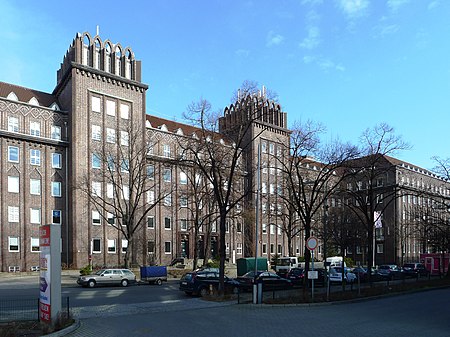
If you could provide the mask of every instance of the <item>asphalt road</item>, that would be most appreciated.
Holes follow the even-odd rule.
[[[204,308],[186,307],[156,312],[133,314],[112,317],[101,317],[82,319],[77,330],[67,335],[72,337],[81,336],[140,336],[165,337],[172,336],[219,337],[242,336],[246,337],[301,336],[367,337],[371,336],[420,337],[424,336],[441,337],[448,337],[450,333],[450,288],[449,288],[350,303],[288,306],[252,305],[230,305]]]

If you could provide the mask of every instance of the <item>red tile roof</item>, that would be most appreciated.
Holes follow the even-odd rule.
[[[0,97],[6,98],[12,92],[14,92],[20,102],[29,102],[32,97],[35,97],[38,101],[40,106],[49,107],[58,100],[53,95],[43,92],[23,87],[3,82],[0,81]]]

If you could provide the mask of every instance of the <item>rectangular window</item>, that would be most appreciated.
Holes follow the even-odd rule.
[[[151,191],[147,191],[147,203],[152,204],[156,203],[155,202],[155,195],[154,191],[150,190]]]
[[[171,252],[171,243],[170,241],[166,241],[164,244],[164,250],[165,254],[170,254]]]
[[[95,210],[92,210],[92,224],[95,225],[100,225],[101,223],[100,215],[99,211]]]
[[[262,245],[262,254],[267,254],[267,245],[268,244],[264,243]]]
[[[121,166],[121,172],[128,173],[130,168],[129,165],[129,161],[128,159],[124,159],[123,161],[122,159]]]
[[[122,198],[125,200],[129,200],[130,195],[129,186],[127,185],[122,185]]]
[[[62,157],[60,153],[52,153],[52,168],[58,168],[58,169],[62,168]]]
[[[93,180],[92,185],[92,195],[95,196],[101,196],[101,182],[94,182]]]
[[[128,246],[128,240],[124,239],[122,239],[122,244],[121,248],[122,247],[121,249],[122,253],[126,253]]]
[[[180,174],[180,184],[187,184],[187,174],[185,172],[181,171]]]
[[[110,116],[115,116],[116,105],[115,101],[107,100],[106,103],[106,114]]]
[[[39,166],[41,161],[41,151],[37,149],[31,149],[30,152],[30,164],[33,165]]]
[[[60,224],[62,223],[61,220],[62,211],[60,210],[52,210],[52,223],[55,224]]]
[[[34,122],[30,122],[30,135],[35,136],[40,136],[40,122],[36,122],[36,121]]]
[[[264,141],[262,141],[261,144],[261,149],[262,153],[267,153],[267,143]]]
[[[19,193],[19,177],[15,176],[8,176],[8,192],[15,193]]]
[[[236,248],[236,252],[238,255],[242,255],[242,243],[237,243]]]
[[[130,145],[129,144],[129,133],[126,131],[120,131],[120,133],[121,145],[126,146]]]
[[[180,219],[180,228],[182,231],[186,231],[188,229],[187,220],[188,219]]]
[[[19,119],[15,117],[8,117],[8,131],[13,132],[19,132]]]
[[[109,212],[107,212],[107,223],[110,225],[114,225],[115,223],[115,219],[114,214],[113,214]]]
[[[151,240],[147,241],[147,253],[150,254],[154,254],[155,248],[155,242]]]
[[[92,240],[92,252],[95,253],[101,253],[101,240],[97,238],[96,238]]]
[[[115,143],[116,141],[116,133],[114,129],[108,128],[107,129],[107,136],[106,141],[109,143]]]
[[[163,156],[169,158],[171,157],[171,150],[170,145],[166,144],[165,144],[163,146]]]
[[[41,210],[38,208],[30,208],[30,223],[35,224],[40,224],[41,222]]]
[[[154,216],[148,216],[147,219],[147,228],[152,229],[154,229],[155,225],[154,218]]]
[[[376,198],[376,202],[379,204],[383,203],[383,194],[378,194]]]
[[[52,125],[51,128],[51,138],[55,140],[61,140],[61,128],[60,126]]]
[[[20,249],[19,244],[19,238],[15,236],[11,236],[7,238],[9,239],[8,240],[9,252],[19,252]]]
[[[109,253],[115,253],[116,251],[116,241],[113,239],[109,239],[107,240],[108,246],[107,250],[108,252]]]
[[[270,254],[274,254],[274,244],[270,244]]]
[[[40,195],[41,193],[41,181],[38,179],[30,179],[30,194],[35,195]]]
[[[34,238],[32,237],[30,241],[31,245],[31,252],[40,252],[40,247],[39,238]]]
[[[164,220],[164,228],[170,230],[171,228],[171,218],[169,217],[165,217]]]
[[[187,196],[183,195],[184,196],[180,196],[180,207],[184,208],[188,206],[188,200]]]
[[[275,234],[275,225],[274,224],[270,224],[270,234]]]
[[[91,136],[92,140],[101,141],[102,137],[101,132],[101,127],[98,125],[92,125],[91,128]]]
[[[17,223],[19,222],[19,207],[13,206],[8,206],[8,222],[12,222]]]
[[[263,234],[267,234],[267,224],[263,223],[262,226],[262,232]]]
[[[114,188],[113,184],[109,183],[107,183],[106,190],[107,198],[111,198],[110,199],[114,198]]]
[[[282,253],[282,245],[280,244],[278,244],[278,248],[277,252],[280,256]]]
[[[19,161],[19,148],[14,146],[8,146],[8,161],[11,162],[18,163]]]
[[[92,168],[96,169],[100,169],[101,167],[101,161],[100,156],[96,155],[98,154],[93,153],[92,156]]]
[[[163,178],[164,182],[171,182],[171,169],[169,168],[165,168],[163,174]]]
[[[91,99],[92,111],[100,113],[101,111],[101,99],[98,97],[92,97]]]
[[[54,197],[61,197],[61,182],[51,182],[51,195]]]
[[[154,165],[148,165],[147,168],[147,178],[152,180],[154,179],[154,175],[155,171]]]
[[[269,152],[272,156],[274,153],[274,145],[275,144],[271,143],[269,145]]]
[[[376,246],[377,252],[378,254],[382,254],[384,249],[383,244],[377,244]]]
[[[120,114],[122,119],[129,119],[129,106],[125,104],[121,103],[120,106]]]
[[[114,172],[115,170],[115,160],[113,156],[112,155],[108,155],[107,158],[107,168],[109,172]]]

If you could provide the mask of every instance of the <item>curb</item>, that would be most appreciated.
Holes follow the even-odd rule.
[[[75,322],[71,325],[68,327],[52,333],[50,334],[45,335],[45,336],[54,337],[61,337],[73,332],[78,329],[81,325],[81,324],[80,320],[75,320]]]

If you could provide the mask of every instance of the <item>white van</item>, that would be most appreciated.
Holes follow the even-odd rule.
[[[331,257],[328,257],[326,260],[327,263],[330,263],[330,267],[342,267],[342,263],[343,259],[342,256],[335,256]],[[347,266],[344,260],[344,267],[348,267]]]

